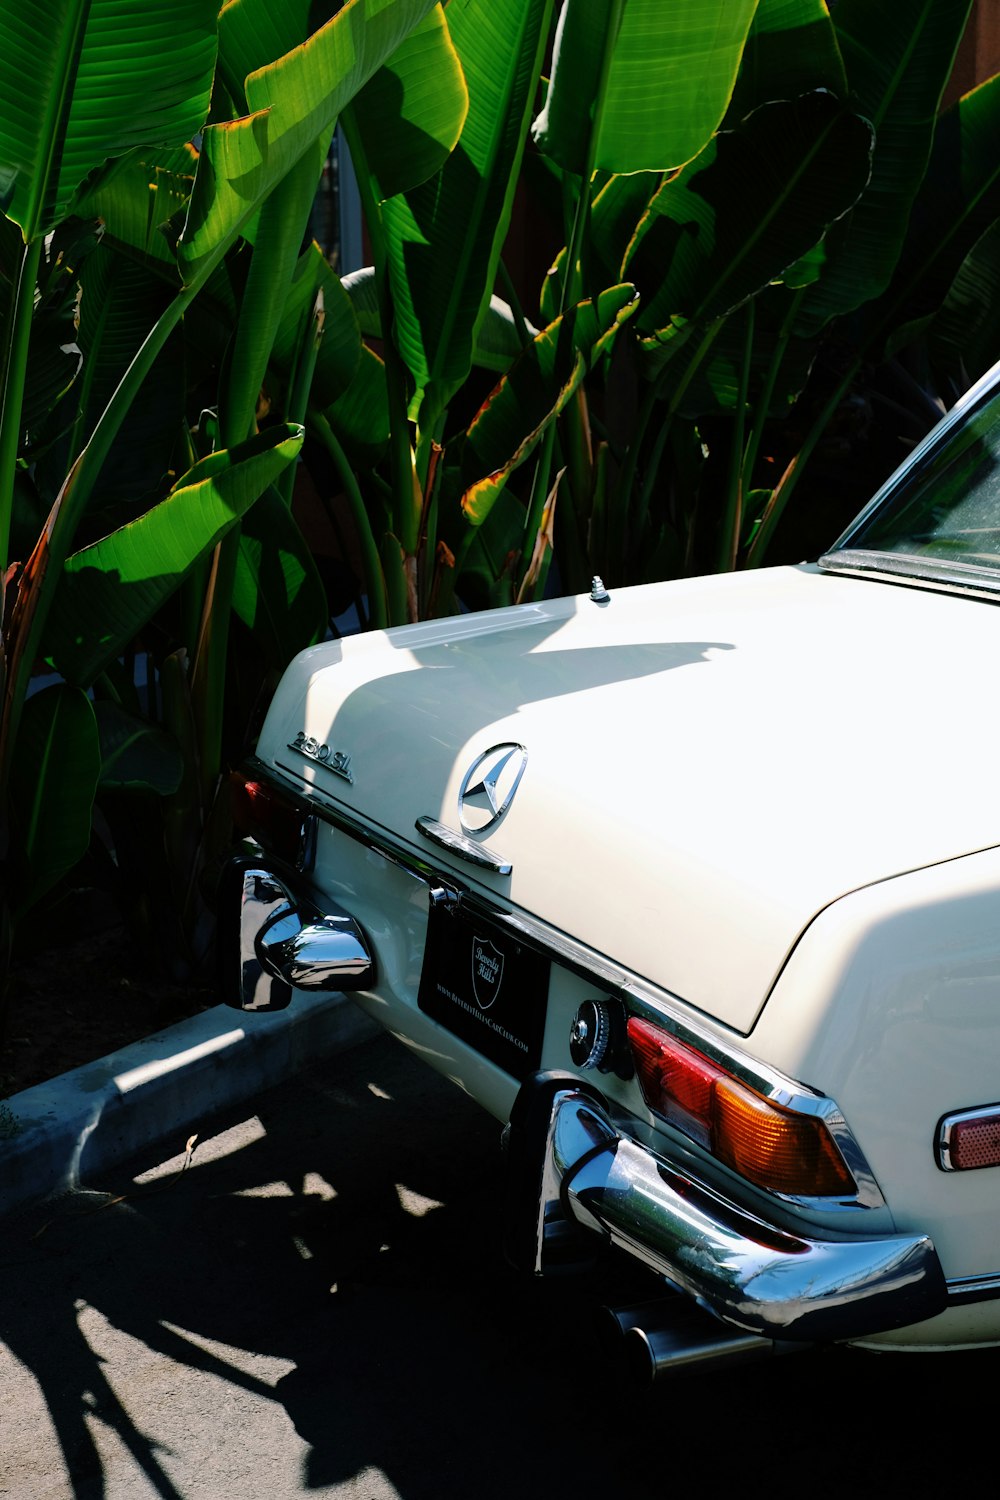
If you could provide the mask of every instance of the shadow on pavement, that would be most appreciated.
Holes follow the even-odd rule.
[[[38,1384],[54,1434],[45,1492],[87,1500],[108,1494],[268,1497],[314,1492],[436,1500],[442,1497],[647,1496],[798,1474],[816,1495],[840,1493],[846,1472],[865,1477],[861,1492],[897,1486],[909,1475],[925,1491],[986,1460],[993,1352],[929,1360],[832,1350],[633,1391],[604,1357],[593,1332],[594,1286],[571,1279],[529,1285],[506,1267],[499,1252],[499,1127],[455,1090],[382,1039],[312,1071],[259,1102],[259,1119],[240,1132],[232,1121],[198,1147],[191,1169],[165,1185],[101,1184],[128,1196],[116,1205],[89,1193],[10,1225],[0,1257],[5,1282],[0,1337]],[[0,1387],[4,1407],[0,1494],[5,1463],[15,1462],[13,1495],[33,1500],[28,1454],[38,1451],[39,1414],[12,1420],[11,1395]],[[959,1456],[941,1419],[942,1384],[952,1371],[966,1393],[966,1436]],[[276,1486],[278,1439],[290,1443],[291,1488]],[[117,1434],[116,1472],[109,1474],[107,1432]],[[207,1394],[183,1396],[200,1374]],[[246,1447],[259,1428],[261,1454]]]

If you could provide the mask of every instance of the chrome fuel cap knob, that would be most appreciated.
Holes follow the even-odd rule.
[[[607,1005],[602,1001],[587,1000],[580,1005],[571,1027],[569,1042],[571,1059],[574,1065],[582,1069],[597,1068],[607,1055],[611,1032],[610,1018]]]

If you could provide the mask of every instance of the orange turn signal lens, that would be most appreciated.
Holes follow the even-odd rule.
[[[714,1093],[716,1119],[713,1137],[715,1154],[745,1178],[770,1190],[796,1196],[831,1196],[854,1192],[855,1185],[822,1120],[775,1106],[745,1086],[727,1079],[718,1081]]]
[[[648,1106],[750,1182],[771,1191],[802,1197],[845,1195],[856,1191],[854,1182],[822,1119],[777,1106],[732,1077],[719,1065],[662,1028],[635,1016],[628,1021],[628,1035],[642,1092]]]

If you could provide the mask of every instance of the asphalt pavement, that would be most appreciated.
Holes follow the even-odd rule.
[[[24,1207],[4,1221],[0,1250],[0,1494],[13,1500],[273,1500],[314,1495],[366,1500],[462,1500],[644,1497],[793,1486],[816,1495],[938,1493],[985,1471],[991,1456],[995,1351],[930,1357],[827,1350],[634,1390],[596,1335],[595,1315],[605,1293],[621,1293],[621,1267],[610,1262],[597,1276],[526,1282],[506,1266],[499,1250],[499,1144],[497,1123],[386,1036],[325,1059],[247,1104],[198,1121],[198,1140],[186,1154],[195,1112],[166,1148],[146,1147],[130,1164],[90,1174],[63,1197]]]

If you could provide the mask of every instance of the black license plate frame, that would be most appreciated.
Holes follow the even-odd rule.
[[[461,907],[431,906],[418,997],[419,1009],[504,1072],[519,1080],[540,1069],[551,966],[550,957],[495,921]]]

